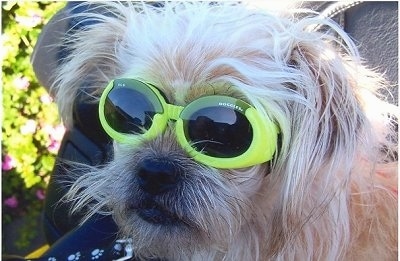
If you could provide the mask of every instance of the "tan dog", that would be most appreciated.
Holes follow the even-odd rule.
[[[397,253],[397,165],[389,160],[397,148],[392,142],[395,136],[393,125],[397,110],[374,94],[385,85],[383,79],[363,66],[352,41],[335,23],[311,13],[303,13],[301,19],[294,13],[273,13],[239,4],[227,3],[170,3],[157,7],[141,3],[120,4],[111,2],[104,5],[108,15],[85,13],[81,15],[99,22],[67,39],[66,46],[73,51],[58,72],[54,87],[61,112],[67,126],[72,121],[72,105],[78,89],[90,80],[95,103],[110,80],[125,78],[140,80],[156,89],[167,103],[184,107],[202,97],[220,95],[242,100],[251,105],[265,121],[272,121],[279,131],[276,141],[270,142],[274,149],[274,156],[266,162],[238,168],[214,167],[192,156],[177,138],[175,119],[168,122],[163,131],[134,145],[116,141],[114,161],[102,168],[92,170],[78,178],[67,197],[75,202],[73,212],[91,203],[88,217],[97,212],[113,216],[120,229],[121,237],[132,239],[135,253],[139,259],[158,258],[176,261],[183,260],[396,260]],[[208,153],[205,146],[196,153]],[[235,139],[241,140],[241,132]]]

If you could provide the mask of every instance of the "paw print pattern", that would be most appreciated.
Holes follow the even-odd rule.
[[[92,257],[91,258],[92,260],[99,259],[103,254],[104,250],[98,249],[96,249],[91,252]]]
[[[119,243],[118,243],[114,245],[114,251],[116,251],[116,253],[120,254],[123,249],[123,245]]]
[[[69,255],[67,260],[70,261],[76,261],[80,260],[80,256],[81,256],[80,252],[78,252],[74,254]]]

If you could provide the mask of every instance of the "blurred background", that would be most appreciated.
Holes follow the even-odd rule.
[[[49,180],[59,146],[64,132],[64,128],[58,116],[57,108],[48,93],[37,81],[30,64],[30,57],[42,27],[56,12],[64,6],[66,2],[1,1],[1,15],[2,21],[0,58],[2,65],[2,101],[3,105],[2,122],[2,244],[2,253],[25,255],[45,242],[40,227],[40,218],[43,202],[46,196],[46,186]]]

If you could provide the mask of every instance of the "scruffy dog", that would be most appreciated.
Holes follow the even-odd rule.
[[[74,203],[73,212],[89,206],[88,217],[95,213],[111,214],[120,229],[121,237],[132,239],[136,257],[141,260],[156,258],[168,260],[395,260],[397,256],[397,164],[391,160],[397,149],[395,129],[396,109],[376,93],[387,85],[381,77],[364,66],[351,39],[335,23],[312,12],[270,12],[264,9],[232,2],[216,3],[167,3],[160,5],[109,2],[92,4],[91,8],[103,11],[82,13],[77,15],[97,22],[76,33],[66,40],[65,45],[71,52],[58,71],[53,88],[66,126],[72,122],[72,105],[79,89],[86,86],[99,106],[99,116],[105,130],[115,141],[114,158],[109,164],[91,170],[77,178],[66,197]]]

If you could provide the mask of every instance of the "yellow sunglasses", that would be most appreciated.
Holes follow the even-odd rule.
[[[102,126],[108,135],[118,143],[137,145],[142,141],[153,139],[167,128],[167,123],[171,120],[176,122],[176,137],[181,147],[196,161],[212,167],[224,169],[243,168],[263,163],[272,159],[276,149],[279,129],[270,119],[262,117],[254,107],[241,100],[226,96],[216,95],[202,97],[193,101],[184,107],[167,103],[159,90],[150,84],[135,79],[124,78],[113,80],[108,84],[101,96],[99,106],[99,115]]]

